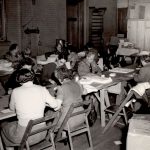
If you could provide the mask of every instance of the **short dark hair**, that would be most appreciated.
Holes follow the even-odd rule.
[[[93,51],[89,51],[86,56],[87,57],[91,57],[89,56],[94,55],[95,58],[96,53]]]
[[[29,81],[33,81],[34,77],[34,73],[28,69],[24,68],[19,70],[17,75],[16,80],[18,83],[25,83]]]
[[[19,45],[15,43],[13,44],[11,44],[9,48],[9,51],[13,51],[15,49],[17,49],[15,48]]]
[[[28,57],[26,58],[25,58],[19,63],[18,68],[19,69],[21,69],[24,65],[28,65],[32,67],[35,65],[34,60],[33,62],[32,58]]]

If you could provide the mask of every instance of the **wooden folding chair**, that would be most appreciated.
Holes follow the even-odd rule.
[[[65,130],[67,133],[67,137],[69,140],[70,149],[72,150],[74,149],[73,146],[72,137],[73,137],[80,134],[85,133],[87,133],[89,142],[89,147],[90,145],[89,149],[92,150],[93,150],[92,138],[91,137],[89,126],[87,118],[88,113],[89,115],[90,109],[88,106],[87,108],[80,111],[78,111],[74,112],[75,109],[78,108],[85,106],[83,105],[90,106],[88,105],[92,102],[90,101],[85,101],[83,102],[73,103],[70,107],[67,113],[65,118],[62,123],[60,129],[59,127],[58,133],[57,133],[55,138],[55,142],[61,141],[62,139],[62,131],[64,131],[64,126],[68,128],[66,129]],[[71,129],[69,125],[69,121],[72,117],[77,116],[79,115],[84,115],[84,119],[85,119],[84,123],[83,123],[76,128],[75,129]]]
[[[136,97],[138,95],[140,97],[135,91],[131,90],[127,95],[125,99],[123,100],[121,104],[117,106],[117,105],[110,106],[107,108],[105,110],[106,113],[112,114],[112,116],[107,124],[104,129],[103,132],[104,134],[113,124],[114,126],[114,122],[116,123],[118,121],[118,117],[120,116],[124,116],[123,117],[125,121],[125,125],[126,124],[128,123],[128,119],[127,115],[128,113],[126,109],[126,105],[128,102],[130,106],[131,104],[131,109],[133,109],[132,100],[131,100],[134,96]],[[132,110],[131,111],[132,113]]]
[[[11,146],[19,148],[17,149],[19,150],[25,150],[23,149],[30,150],[39,150],[44,149],[50,147],[51,147],[55,150],[54,137],[54,132],[53,132],[56,125],[58,121],[57,114],[58,113],[54,113],[53,116],[47,116],[34,120],[30,120],[27,126],[24,134],[20,144],[15,144]],[[34,135],[43,133],[44,132],[45,134],[45,138],[41,141],[33,145],[30,145],[30,141],[29,138]],[[41,127],[36,127],[39,126]],[[42,124],[43,122],[43,126]],[[50,122],[52,123],[49,123]]]

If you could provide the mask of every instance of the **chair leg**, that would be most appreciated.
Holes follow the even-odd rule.
[[[116,126],[115,125],[119,120],[121,117],[122,116],[117,116],[117,117],[114,122],[113,122],[111,126],[114,127],[112,126]]]
[[[29,144],[27,140],[26,142],[26,149],[29,150],[30,150]]]
[[[108,91],[104,91],[105,100],[106,106],[107,107],[111,106],[110,105],[110,103],[108,95]],[[112,116],[112,114],[108,114],[109,120]],[[105,111],[104,110],[104,112],[105,112]],[[106,116],[106,113],[105,114]],[[105,116],[105,118],[106,118],[106,117]]]
[[[67,132],[69,139],[69,145],[71,150],[75,150],[73,148],[73,144],[72,137],[70,131],[70,129],[68,123],[67,124],[68,128]]]
[[[4,150],[1,137],[0,135],[0,150]]]
[[[93,150],[93,145],[91,136],[90,129],[88,123],[87,116],[86,118],[86,122],[88,130],[87,130],[89,142],[90,148],[90,150]]]
[[[126,125],[127,125],[128,121],[127,115],[125,109],[126,108],[123,108],[123,112]]]
[[[50,132],[49,135],[50,133],[50,138],[52,145],[53,150],[57,150],[56,149],[54,141],[54,133]]]

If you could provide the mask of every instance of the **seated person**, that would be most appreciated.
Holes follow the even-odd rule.
[[[60,59],[64,59],[67,60],[68,54],[69,54],[67,48],[65,46],[65,40],[59,39],[58,40],[57,38],[55,47],[54,51],[50,52],[46,52],[45,54],[46,60],[51,54],[55,54],[58,55],[59,60]]]
[[[64,78],[69,75],[70,76],[73,72],[73,70],[72,69],[68,69],[65,63],[66,63],[65,59],[58,59],[54,62],[52,62],[44,65],[43,68],[41,75],[41,80],[40,80],[42,85],[50,85],[51,83],[54,84],[56,83],[57,85],[61,85],[61,82],[62,84]]]
[[[61,83],[63,83],[65,79],[69,78],[67,77],[71,78],[74,72],[73,71],[73,70],[67,68],[66,65],[64,65],[57,67],[57,69],[55,71],[55,75]]]
[[[138,74],[135,74],[134,79],[135,81],[139,83],[140,82],[150,82],[150,69],[149,71],[150,67],[150,61],[148,60],[146,60],[142,59],[141,62],[143,67],[141,68],[140,69]]]
[[[21,86],[16,80],[16,78],[20,69],[25,68],[33,71],[34,75],[35,74],[33,69],[34,63],[32,60],[33,59],[27,58],[26,58],[21,61],[20,62],[18,65],[16,69],[11,75],[8,80],[5,84],[5,89],[6,93],[10,92],[11,90],[17,87]],[[38,80],[35,76],[34,78],[34,82],[35,84],[39,84]]]
[[[83,59],[80,63],[79,61],[78,68],[78,73],[80,77],[84,76],[91,73],[94,74],[101,75],[102,73],[101,69],[99,67],[96,63],[95,58],[95,54],[94,50],[90,50],[87,54],[85,59]],[[94,94],[89,93],[91,94],[86,95],[85,98],[86,100],[91,99],[93,102],[96,108],[97,111],[98,106],[96,102],[96,98],[92,95]]]
[[[136,83],[149,82],[150,84],[150,63],[149,59],[146,60],[142,59],[141,62],[143,67],[141,69],[140,67],[139,73],[134,75],[134,81],[137,82],[132,85],[134,85],[138,84]],[[147,89],[146,92],[147,96],[150,97],[150,89]]]
[[[26,69],[21,69],[18,74],[17,78],[18,82],[23,86],[17,88],[13,90],[10,101],[9,106],[11,110],[16,112],[18,120],[9,123],[5,123],[5,126],[2,126],[2,136],[6,147],[12,146],[12,144],[19,143],[24,133],[29,120],[34,119],[40,118],[44,116],[44,110],[47,103],[51,108],[57,110],[60,108],[61,104],[61,100],[56,99],[49,94],[48,90],[44,87],[37,85],[33,84],[33,81],[34,75],[30,70]],[[33,136],[32,143],[37,142],[38,142],[44,138],[45,138],[45,133],[44,135],[40,134],[42,135]]]
[[[119,59],[117,55],[116,56],[116,52],[117,48],[116,50],[115,46],[110,46],[112,45],[107,44],[103,52],[103,56],[104,66],[104,70],[108,70],[119,66]]]
[[[141,109],[143,109],[143,106],[146,111],[147,107],[149,107],[150,104],[148,100],[150,98],[148,98],[150,95],[150,89],[147,89],[147,87],[143,86],[146,82],[150,82],[150,70],[149,72],[150,66],[150,62],[148,56],[147,58],[143,57],[140,61],[140,62],[142,66],[137,74],[134,74],[134,78],[131,80],[130,79],[130,84],[134,90],[135,88],[136,90],[136,92],[140,95],[142,94],[139,92],[143,92],[144,91],[145,92],[143,96],[143,97],[141,97],[140,101],[138,101],[140,100],[136,101],[135,106],[135,110],[139,112],[140,112]],[[141,101],[141,99],[142,99],[144,98],[144,100]]]
[[[51,63],[47,63],[49,64],[44,65],[42,70],[41,77],[40,81],[42,85],[49,85],[50,83],[49,79],[50,81],[50,79],[54,81],[57,85],[61,85],[60,81],[59,81],[55,75],[55,71],[57,67],[57,64],[53,62]]]
[[[8,60],[8,61],[12,62],[12,67],[16,69],[21,60],[23,59],[21,54],[19,53],[19,49],[17,44],[12,44],[9,48],[9,50],[4,57],[4,59]]]
[[[82,96],[83,92],[83,88],[81,84],[78,82],[79,78],[79,76],[78,75],[74,75],[72,80],[68,80],[62,84],[62,85],[58,87],[57,94],[56,98],[62,100],[62,103],[61,116],[58,122],[57,127],[58,128],[60,128],[61,125],[71,105],[72,104],[77,102],[81,102],[83,101]],[[86,120],[84,120],[82,115],[78,116],[76,116],[72,118],[69,122],[70,128],[72,128],[72,129],[84,122]],[[74,111],[78,111],[83,110],[83,107],[79,108]],[[69,76],[68,77],[69,79]]]
[[[70,54],[68,56],[67,62],[70,62],[70,65],[71,69],[75,70],[76,72],[77,68],[77,64],[79,60],[77,53],[74,51],[70,51]]]
[[[101,74],[102,71],[101,70],[96,63],[94,59],[95,59],[95,52],[91,51],[89,53],[88,51],[88,55],[87,53],[85,60],[84,58],[80,63],[79,61],[78,68],[78,72],[79,76],[83,76],[89,73],[92,73],[101,75],[102,73]]]
[[[57,111],[61,106],[62,101],[55,98],[51,96],[46,88],[38,85],[33,84],[33,81],[34,75],[30,70],[26,69],[21,69],[18,74],[17,79],[21,86],[13,90],[10,101],[9,106],[9,107],[12,111],[16,112],[17,118],[17,119],[18,120],[7,123],[2,124],[2,127],[1,134],[7,150],[12,149],[14,144],[20,143],[28,123],[31,119],[37,119],[43,117],[44,117],[44,112],[46,104],[47,104],[52,108]],[[43,134],[38,134],[34,135],[30,138],[29,142],[31,145],[37,143],[45,138],[46,134],[44,131]],[[43,126],[43,124],[40,125]]]
[[[65,66],[65,62],[67,62],[63,59],[56,59],[55,62],[51,62],[44,65],[42,71],[41,76],[41,80],[40,80],[42,85],[48,85],[52,83],[53,84],[61,85],[61,82],[60,82],[56,72],[58,72],[55,70],[60,70],[60,68],[64,68],[65,67],[67,69]],[[63,72],[66,73],[68,72]]]
[[[63,59],[62,58],[66,60],[67,60],[68,54],[69,54],[67,48],[65,46],[65,41],[60,39],[58,39],[56,44],[55,51],[56,51],[55,54],[57,54],[59,59]]]
[[[90,42],[89,42],[85,45],[85,49],[87,52],[91,52],[90,51],[95,53],[95,58],[94,58],[96,62],[99,60],[99,55],[98,50],[94,48],[94,44]]]
[[[37,60],[36,59],[32,57],[31,53],[31,49],[30,48],[26,48],[22,53],[23,59],[31,59],[34,65],[33,64],[32,68],[36,74],[38,71],[41,71],[42,67],[41,65],[37,64]]]
[[[23,58],[31,57],[31,52],[30,48],[26,48],[22,53]]]

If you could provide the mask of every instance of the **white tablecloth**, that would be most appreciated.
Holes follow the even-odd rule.
[[[117,55],[127,56],[131,56],[139,53],[139,49],[131,48],[118,48],[116,54]]]

